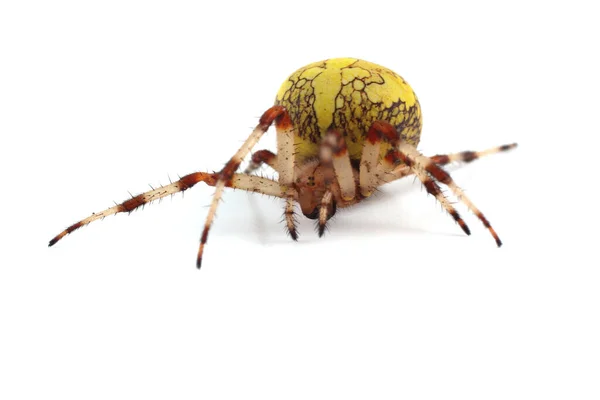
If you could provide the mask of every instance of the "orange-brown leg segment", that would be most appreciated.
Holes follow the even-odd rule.
[[[264,163],[268,165],[275,170],[277,170],[277,163],[278,163],[276,154],[275,154],[268,150],[259,150],[252,155],[250,163],[243,173],[250,174],[261,167]]]
[[[95,213],[88,217],[68,227],[48,242],[51,247],[68,234],[92,222],[114,214],[126,212],[130,213],[136,209],[150,203],[163,198],[189,189],[198,183],[203,182],[210,186],[215,186],[218,180],[218,174],[214,173],[206,173],[198,172],[189,174],[170,184],[149,191],[133,197],[120,204],[116,205],[101,212]],[[231,180],[226,183],[226,186],[243,190],[260,193],[277,197],[282,197],[281,190],[277,182],[261,177],[239,174],[234,174]]]
[[[257,126],[240,148],[217,175],[218,179],[215,185],[216,189],[207,217],[201,237],[197,257],[197,267],[200,268],[204,249],[208,239],[209,231],[215,216],[218,204],[222,196],[223,190],[231,180],[235,172],[238,168],[244,158],[251,150],[262,136],[275,121],[278,132],[278,137],[280,132],[288,132],[292,127],[289,115],[284,107],[280,106],[273,106],[266,111],[261,117]],[[289,204],[290,194],[288,188],[281,188],[286,191],[286,198]]]

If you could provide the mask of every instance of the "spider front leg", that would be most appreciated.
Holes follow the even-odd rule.
[[[381,142],[385,141],[393,146],[397,146],[400,138],[395,128],[390,130],[387,124],[375,121],[371,126],[364,141],[359,170],[359,184],[361,193],[363,197],[367,197],[371,196],[376,187],[380,185],[382,181],[386,181],[386,175],[389,180],[391,169],[386,165],[380,163]]]
[[[198,172],[186,175],[175,182],[146,192],[136,196],[103,211],[92,215],[70,226],[61,232],[48,242],[51,247],[68,234],[94,221],[105,218],[110,215],[127,212],[130,213],[136,209],[152,202],[163,198],[189,189],[198,183],[203,182],[210,186],[215,186],[218,180],[218,174],[214,173],[206,173]],[[265,178],[241,174],[234,174],[231,180],[227,182],[225,186],[268,195],[276,197],[282,197],[281,190],[277,182]]]
[[[201,267],[203,251],[208,239],[208,234],[216,213],[217,206],[222,196],[223,190],[231,180],[242,161],[272,124],[275,123],[277,133],[278,151],[280,155],[278,164],[280,190],[284,193],[281,197],[286,198],[286,208],[285,213],[288,230],[293,239],[297,240],[293,206],[296,193],[291,184],[293,179],[294,167],[294,157],[293,146],[294,130],[287,110],[281,106],[272,106],[260,118],[259,123],[241,147],[227,163],[221,171],[217,173],[218,179],[215,185],[216,189],[207,217],[201,237],[197,257],[197,268]]]
[[[274,168],[278,173],[278,180],[281,187],[285,194],[285,198],[286,202],[284,212],[287,231],[293,240],[297,242],[298,236],[296,226],[297,222],[295,216],[294,206],[297,196],[297,192],[293,184],[295,169],[295,154],[294,139],[297,132],[293,126],[289,115],[286,109],[281,107],[283,110],[282,115],[276,123],[277,139],[277,156],[273,158]]]
[[[279,179],[280,185],[286,190],[286,203],[284,213],[287,230],[293,240],[298,240],[298,235],[296,229],[296,221],[294,207],[294,203],[297,196],[297,192],[292,186],[295,168],[294,163],[293,140],[293,130],[289,131],[283,129],[278,129],[278,141],[280,152],[284,156],[280,157],[268,150],[260,150],[253,154],[251,161],[244,173],[250,174],[263,165],[266,164],[279,173]],[[292,136],[289,135],[291,131]],[[282,160],[281,164],[279,160]]]

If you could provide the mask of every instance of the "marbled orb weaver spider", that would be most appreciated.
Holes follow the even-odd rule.
[[[317,220],[318,236],[324,235],[327,222],[335,213],[337,208],[347,207],[366,199],[381,185],[414,174],[464,231],[469,236],[470,230],[451,203],[442,192],[438,183],[442,183],[477,216],[500,247],[502,242],[484,215],[456,184],[442,166],[455,161],[470,162],[482,156],[515,148],[516,144],[504,145],[481,152],[466,152],[428,157],[421,154],[416,148],[420,139],[422,121],[420,105],[411,87],[396,73],[379,65],[353,58],[336,58],[313,63],[301,68],[288,77],[277,93],[275,104],[262,115],[257,126],[241,147],[218,173],[195,172],[182,177],[177,181],[130,198],[122,203],[90,216],[68,227],[49,242],[49,247],[76,229],[109,215],[132,211],[155,200],[189,189],[200,181],[216,188],[203,230],[197,257],[197,267],[200,269],[204,248],[225,186],[285,199],[285,223],[291,239],[298,240],[294,208],[297,201],[305,217]],[[243,160],[274,122],[277,134],[277,155],[265,149],[255,152],[245,173],[236,173]],[[277,181],[251,174],[264,163],[279,173]]]

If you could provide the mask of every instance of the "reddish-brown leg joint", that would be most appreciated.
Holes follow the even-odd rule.
[[[261,150],[256,152],[252,155],[251,162],[260,166],[264,163],[270,165],[271,165],[276,156],[275,154],[268,150]]]
[[[379,140],[384,140],[394,146],[397,146],[400,140],[400,136],[394,126],[384,121],[375,121],[371,126],[367,134],[367,138],[372,144]]]

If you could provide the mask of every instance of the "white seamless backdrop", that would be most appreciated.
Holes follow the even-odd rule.
[[[594,167],[599,85],[596,39],[600,34],[593,10],[586,2],[376,2],[191,2],[94,1],[4,1],[0,6],[0,106],[2,210],[0,265],[0,398],[7,399],[247,399],[396,399],[597,399],[600,395],[599,294]],[[389,67],[403,76],[415,89],[423,109],[424,127],[420,150],[429,155],[519,142],[519,149],[449,170],[489,219],[506,244],[499,250],[476,218],[457,205],[474,233],[468,238],[412,178],[382,188],[375,198],[336,215],[325,238],[317,238],[312,221],[301,219],[299,243],[289,240],[281,223],[283,209],[280,200],[227,190],[212,231],[200,272],[194,265],[199,238],[213,190],[203,185],[131,215],[117,215],[80,230],[49,249],[46,242],[69,224],[148,188],[193,171],[217,171],[241,145],[289,73],[310,62],[340,56],[358,57]],[[257,148],[274,148],[274,133],[269,131]]]

